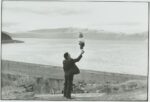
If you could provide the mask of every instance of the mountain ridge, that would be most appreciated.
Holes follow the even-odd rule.
[[[44,29],[32,30],[27,32],[17,33],[11,34],[11,36],[16,37],[35,38],[56,38],[69,39],[73,39],[78,37],[78,33],[81,32],[84,34],[85,39],[103,40],[146,40],[148,37],[148,32],[144,32],[128,34],[120,32],[117,33],[103,30],[88,29],[86,28],[83,29],[79,28],[73,28],[69,27],[71,28],[60,28],[48,29]]]

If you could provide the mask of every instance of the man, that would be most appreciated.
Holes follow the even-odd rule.
[[[80,56],[79,54],[78,58],[74,59],[73,60],[68,52],[67,51],[64,55],[65,60],[63,62],[63,67],[65,75],[64,91],[63,94],[64,92],[64,97],[69,98],[67,99],[71,99],[71,93],[72,89],[73,79],[74,74],[79,74],[80,73],[79,69],[76,65],[75,63],[79,61],[80,61],[81,57],[82,59],[82,55],[84,52],[82,49]]]

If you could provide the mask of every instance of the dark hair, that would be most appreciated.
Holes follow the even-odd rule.
[[[64,53],[64,57],[66,60],[68,56],[68,52]]]

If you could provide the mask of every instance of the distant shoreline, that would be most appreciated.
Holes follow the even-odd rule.
[[[24,41],[14,40],[2,40],[2,44],[15,43],[24,43]]]

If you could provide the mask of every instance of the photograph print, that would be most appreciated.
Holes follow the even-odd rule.
[[[79,1],[77,2],[73,1],[29,0],[2,0],[2,20],[1,43],[2,47],[1,68],[1,100],[29,100],[52,101],[148,101],[148,41],[149,43],[148,34],[148,25],[149,6],[148,2],[104,2],[100,1],[96,2],[88,1]]]

